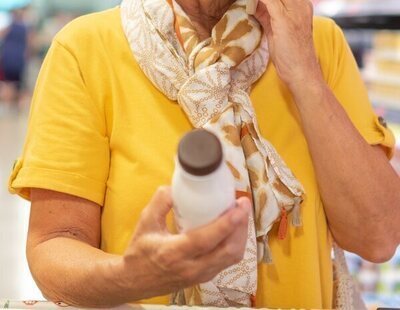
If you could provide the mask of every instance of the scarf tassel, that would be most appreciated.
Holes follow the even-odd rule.
[[[184,290],[179,290],[179,291],[174,293],[172,296],[172,300],[171,304],[174,305],[181,306],[186,305],[186,300]]]
[[[287,212],[285,208],[283,206],[281,210],[281,214],[280,221],[278,231],[278,237],[280,240],[284,240],[286,238],[287,232],[288,221],[287,216]]]
[[[301,227],[302,225],[302,220],[301,216],[300,207],[301,201],[296,201],[295,205],[292,212],[292,225],[295,227]]]
[[[288,226],[288,215],[286,209],[282,206],[281,213],[280,222],[278,232],[278,237],[280,240],[284,240],[286,238]],[[302,200],[301,198],[296,198],[295,201],[292,212],[292,225],[295,227],[300,227],[302,226],[302,222],[300,210],[300,207]]]
[[[266,242],[265,240],[264,245],[263,262],[267,264],[272,264],[273,262],[272,253],[267,240]]]
[[[272,257],[272,253],[270,247],[269,248],[268,235],[264,236],[262,241],[258,241],[257,244],[258,260],[259,264],[261,262],[268,264],[272,264],[273,260]]]

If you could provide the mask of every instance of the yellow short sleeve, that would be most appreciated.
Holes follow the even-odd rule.
[[[30,199],[30,188],[39,188],[52,190],[69,194],[93,201],[100,205],[103,205],[109,169],[109,147],[104,116],[101,110],[92,100],[87,91],[84,78],[81,72],[77,58],[58,41],[54,41],[45,60],[40,73],[33,98],[27,136],[22,156],[15,164],[9,180],[9,192],[18,194],[26,199]]]
[[[367,142],[372,145],[381,145],[385,147],[389,159],[393,156],[395,141],[394,135],[378,117],[375,113],[368,97],[368,93],[350,48],[341,29],[333,22],[329,20],[324,20],[323,22],[329,23],[330,32],[325,31],[325,35],[331,36],[330,39],[326,37],[321,39],[327,42],[324,47],[320,56],[323,68],[327,68],[324,73],[329,85],[333,91],[338,100],[342,105],[355,126]],[[326,29],[325,26],[320,28]],[[326,54],[330,54],[328,58]]]

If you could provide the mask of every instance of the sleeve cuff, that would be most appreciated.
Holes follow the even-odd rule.
[[[395,138],[393,132],[388,128],[386,123],[383,119],[376,116],[374,119],[374,125],[372,131],[366,138],[367,142],[371,145],[380,145],[384,147],[388,159],[392,159],[394,155],[395,149]]]
[[[11,194],[16,194],[25,199],[30,201],[30,188],[36,188],[45,189],[59,192],[75,196],[92,201],[102,206],[104,205],[104,201],[106,186],[104,183],[94,180],[78,174],[72,174],[67,172],[35,167],[23,167],[23,161],[20,159],[15,162],[12,173],[8,182],[8,189]]]

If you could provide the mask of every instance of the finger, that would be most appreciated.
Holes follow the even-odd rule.
[[[242,198],[237,201],[239,207],[248,215],[246,220],[245,220],[238,225],[236,225],[231,235],[223,241],[212,251],[202,256],[192,257],[188,259],[188,257],[177,256],[177,250],[168,249],[168,259],[177,262],[179,261],[179,266],[175,267],[176,272],[176,276],[188,286],[205,282],[210,280],[221,271],[238,262],[242,259],[247,240],[248,233],[248,220],[250,211],[250,201],[246,198]],[[170,236],[169,239],[172,237],[177,237],[175,236]],[[164,250],[166,245],[164,242]]]
[[[166,229],[166,216],[170,211],[173,205],[172,201],[171,188],[167,186],[160,186],[156,191],[151,200],[147,206],[142,212],[142,220],[145,224],[149,228],[164,230]]]
[[[182,253],[187,258],[200,256],[212,251],[214,249],[234,232],[236,227],[242,223],[246,222],[251,211],[251,206],[249,198],[242,198],[237,201],[237,206],[227,212],[210,224],[177,236],[176,245],[176,250]]]
[[[310,15],[314,15],[314,5],[312,1],[310,0],[305,0],[305,2],[304,6],[308,8],[310,13],[312,14]]]
[[[240,208],[249,215],[253,213],[252,203],[250,199],[246,197],[241,197],[239,198],[238,198],[236,202],[237,202],[237,207]]]
[[[229,236],[213,250],[213,252],[205,254],[210,258],[215,257],[216,261],[220,259],[227,262],[224,263],[229,266],[233,263],[236,263],[241,260],[243,254],[247,243],[248,235],[249,215],[246,220],[242,222],[238,225],[230,236]]]
[[[282,0],[259,0],[259,4],[260,6],[260,2],[265,5],[271,17],[271,19],[275,19],[278,18],[283,15],[285,8],[285,7],[281,1]]]
[[[240,262],[243,258],[246,248],[248,233],[248,221],[245,221],[237,226],[234,232],[211,252],[197,258],[187,264],[184,268],[189,268],[194,272],[193,276],[201,283],[209,281],[219,273],[227,268]]]
[[[265,3],[264,4],[265,1],[260,0],[258,4],[257,10],[255,16],[260,23],[264,30],[265,34],[267,38],[270,45],[273,41],[273,37],[272,22],[270,13]]]
[[[270,15],[266,6],[263,2],[259,1],[255,15],[254,15],[256,18],[260,23],[264,29],[267,35],[271,30],[271,24]]]

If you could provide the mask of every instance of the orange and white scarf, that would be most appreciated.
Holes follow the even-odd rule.
[[[265,72],[269,60],[268,43],[260,25],[256,19],[246,13],[246,0],[236,0],[212,30],[211,38],[201,41],[190,19],[176,2],[163,0],[124,0],[121,6],[122,22],[124,30],[134,56],[143,71],[156,87],[170,99],[178,103],[194,127],[206,129],[216,134],[222,142],[226,161],[234,176],[238,195],[247,196],[253,200],[254,212],[249,221],[248,238],[244,258],[241,262],[223,271],[211,281],[186,290],[180,296],[185,304],[223,307],[232,306],[251,306],[257,289],[257,263],[262,260],[267,263],[271,263],[271,255],[268,245],[268,235],[274,223],[280,221],[279,238],[285,238],[287,226],[287,213],[293,210],[292,222],[296,227],[301,225],[299,209],[304,191],[302,186],[283,161],[272,145],[261,136],[253,106],[249,94],[252,86]]]
[[[267,237],[272,225],[279,220],[283,221],[280,237],[284,237],[288,212],[294,208],[298,209],[304,189],[284,163],[271,144],[261,137],[253,107],[249,95],[252,84],[258,80],[265,71],[268,61],[268,48],[267,41],[258,22],[246,13],[246,0],[236,1],[214,27],[211,38],[201,42],[189,18],[176,2],[169,3],[165,0],[126,0],[121,5],[123,25],[134,55],[141,68],[154,85],[170,99],[177,101],[190,120],[194,127],[206,129],[216,134],[222,142],[226,161],[235,178],[237,192],[252,198],[254,207],[254,220],[250,219],[248,238],[244,259],[240,263],[229,268],[221,273],[212,281],[185,291],[185,303],[215,306],[251,306],[251,296],[255,295],[257,287],[257,254],[264,257],[265,261],[270,262],[271,258],[268,250]],[[296,224],[300,224],[298,215]],[[257,248],[257,239],[260,244]]]

